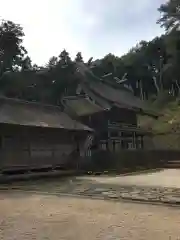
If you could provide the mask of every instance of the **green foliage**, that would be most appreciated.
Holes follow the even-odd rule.
[[[159,10],[162,15],[162,17],[158,20],[158,24],[159,22],[163,28],[164,26],[166,30],[167,31],[177,30],[179,28],[180,24],[180,1],[178,0],[170,0],[164,4],[162,4],[158,10]]]
[[[90,61],[85,65],[93,65],[92,70],[93,74],[89,74],[89,79],[95,79],[102,78],[114,85],[126,84],[133,90],[134,94],[142,99],[152,102],[155,108],[165,104],[160,99],[167,95],[170,102],[169,97],[177,98],[180,94],[180,31],[178,31],[180,20],[180,0],[169,0],[167,3],[163,4],[158,8],[161,13],[161,17],[158,22],[166,30],[166,34],[149,41],[141,41],[126,54],[120,57],[113,55],[111,52],[101,59]],[[45,67],[40,67],[36,65],[32,65],[31,60],[23,46],[22,46],[24,34],[21,26],[10,21],[2,21],[0,27],[0,89],[1,93],[6,95],[50,103],[57,104],[59,103],[63,95],[74,95],[79,81],[79,75],[74,73],[78,65],[84,62],[81,52],[78,52],[74,60],[71,59],[68,51],[64,49],[58,56],[52,56],[49,60]],[[6,72],[11,70],[11,74]]]
[[[163,91],[159,93],[158,96],[157,95],[155,99],[152,103],[154,108],[162,110],[160,109],[162,109],[167,106],[167,104],[175,100],[175,98],[166,91]]]
[[[173,135],[180,132],[180,106],[179,102],[180,94],[180,28],[180,0],[169,0],[158,9],[161,14],[161,18],[157,21],[165,30],[165,34],[150,41],[141,41],[126,54],[120,57],[110,53],[100,59],[93,61],[92,57],[86,64],[86,66],[93,66],[92,73],[88,73],[90,80],[104,79],[113,85],[119,87],[124,84],[128,85],[131,88],[135,95],[145,100],[156,110],[163,114],[158,121],[144,117],[139,118],[139,124],[146,128],[151,129],[160,134],[169,134],[170,137],[164,138],[166,143],[172,146],[179,142],[179,139]],[[78,64],[84,63],[83,54],[79,51],[73,61],[66,49],[62,50],[58,56],[52,56],[44,67],[33,64],[27,52],[23,45],[24,32],[21,26],[10,21],[3,21],[0,24],[0,93],[9,97],[20,98],[31,101],[37,101],[56,105],[60,103],[62,96],[67,95],[75,95],[78,84],[80,80],[80,76],[76,72]]]
[[[175,134],[179,134],[180,132],[180,123],[179,125],[180,119],[180,106],[179,101],[177,98],[176,100],[165,94],[162,94],[153,104],[154,107],[161,115],[158,120],[151,119],[145,116],[146,117],[139,117],[139,125],[144,128],[147,129],[151,129],[156,134],[171,134],[169,135]]]
[[[69,54],[65,49],[60,53],[59,58],[59,63],[62,65],[66,65],[71,63],[71,57],[70,59]]]
[[[23,30],[21,26],[10,21],[4,21],[4,19],[1,23],[0,28],[0,75],[1,77],[3,73],[8,70],[15,70],[19,67],[25,66],[25,63],[27,66],[27,61],[30,66],[30,59],[26,56],[27,52],[25,48],[22,45],[22,39],[24,35]]]
[[[58,63],[58,58],[54,56],[50,58],[48,64],[47,63],[47,68],[51,68],[55,67]]]
[[[81,52],[78,52],[76,55],[75,62],[83,62],[83,58]]]

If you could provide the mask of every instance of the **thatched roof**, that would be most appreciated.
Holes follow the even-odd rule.
[[[111,106],[105,109],[110,109],[113,105],[120,106],[131,109],[140,113],[154,117],[158,117],[159,115],[155,112],[150,109],[149,108],[145,102],[145,101],[140,100],[138,97],[134,96],[133,92],[126,88],[121,84],[112,84],[110,81],[109,83],[105,80],[96,76],[93,72],[90,67],[83,63],[76,63],[77,67],[76,75],[79,77],[82,86],[84,91],[88,94],[86,95],[94,94],[94,97],[98,98],[100,106],[102,106],[103,107],[100,101],[106,104]]]
[[[4,123],[8,124],[39,127],[53,128],[57,128],[71,130],[78,130],[93,131],[90,128],[76,121],[71,119],[68,115],[61,111],[60,107],[49,105],[45,105],[37,103],[31,102],[22,101],[17,99],[13,99],[2,97],[0,97],[0,123]]]
[[[74,113],[78,116],[83,116],[90,115],[94,114],[98,112],[104,111],[105,110],[101,107],[97,105],[88,99],[89,98],[74,96],[76,97],[68,97],[63,99],[63,104],[67,107]]]
[[[133,109],[131,110],[139,111],[150,116],[154,117],[158,117],[158,114],[150,109],[146,104],[146,103],[138,98],[139,97],[134,96],[132,92],[127,89],[122,87],[120,88],[115,88],[104,83],[99,81],[88,81],[88,84],[87,81],[85,85],[83,82],[82,87],[83,85],[85,86],[84,91],[86,92],[88,88],[89,93],[88,94],[91,92],[95,95],[98,96],[108,103],[112,105],[112,104],[118,106],[123,106],[126,108]]]

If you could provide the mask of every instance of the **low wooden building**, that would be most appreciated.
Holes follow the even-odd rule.
[[[63,113],[59,107],[39,104],[31,102],[27,102],[15,99],[11,99],[3,97],[0,97],[0,170],[4,171],[8,169],[21,169],[23,168],[36,169],[44,167],[53,167],[70,164],[72,168],[76,163],[79,156],[79,150],[82,149],[86,139],[89,133],[92,132],[92,129],[70,118],[67,114]]]
[[[93,148],[113,151],[117,151],[121,149],[137,149],[152,148],[151,133],[142,129],[138,126],[137,117],[139,115],[147,115],[154,118],[158,118],[158,114],[150,109],[145,102],[136,97],[131,90],[121,84],[113,84],[104,80],[96,78],[90,74],[86,74],[86,69],[84,68],[81,75],[81,70],[79,67],[79,75],[80,81],[77,93],[75,96],[65,96],[62,101],[62,105],[64,106],[64,111],[69,114],[73,118],[87,125],[95,130],[95,137],[93,141],[91,141],[91,149]],[[87,149],[87,155],[92,153]]]

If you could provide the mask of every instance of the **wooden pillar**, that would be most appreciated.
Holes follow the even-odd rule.
[[[31,154],[31,138],[27,137],[27,142],[28,150],[29,160],[30,162]]]
[[[136,134],[137,133],[133,132],[133,148],[137,149],[135,148],[137,148],[136,143]]]
[[[121,149],[124,149],[124,141],[123,137],[124,137],[121,131]]]
[[[144,149],[144,146],[143,135],[141,135],[141,149]]]
[[[116,150],[116,141],[114,139],[112,142],[112,149],[114,153]]]
[[[78,172],[79,168],[80,163],[79,165],[80,157],[80,152],[79,141],[77,143],[77,147],[76,151],[77,153],[76,160],[77,160],[76,165],[76,169]]]
[[[108,130],[108,134],[107,147],[106,145],[107,150],[111,151],[111,141],[110,136],[111,138],[111,133],[109,129]],[[108,123],[109,125],[109,120]]]
[[[120,149],[118,150],[122,149],[122,132],[121,131],[117,134],[119,134],[119,147]]]

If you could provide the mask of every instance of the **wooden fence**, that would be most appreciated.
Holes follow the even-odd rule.
[[[135,150],[133,151],[122,151],[115,153],[114,153],[107,151],[100,151],[94,152],[91,158],[85,160],[79,165],[81,169],[88,171],[105,171],[109,170],[109,171],[113,170],[119,172],[121,172],[128,169],[129,171],[133,171],[139,169],[144,169],[161,168],[165,167],[167,163],[171,161],[178,160],[180,160],[180,151],[168,150]],[[180,168],[180,163],[179,166]]]

